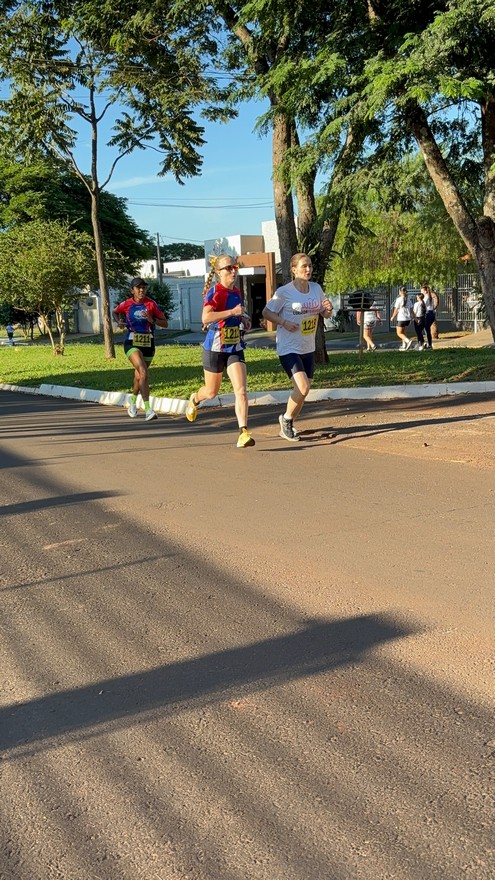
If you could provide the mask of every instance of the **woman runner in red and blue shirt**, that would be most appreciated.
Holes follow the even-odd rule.
[[[198,406],[201,401],[214,399],[218,394],[225,369],[231,382],[235,396],[235,410],[240,432],[236,447],[241,448],[256,445],[247,428],[248,411],[247,388],[247,374],[244,353],[245,344],[242,331],[251,329],[251,320],[244,311],[242,296],[235,284],[238,267],[233,258],[227,254],[220,254],[212,261],[212,270],[207,279],[204,290],[205,299],[202,315],[202,323],[208,327],[202,354],[204,377],[204,385],[197,391],[191,394],[186,411],[186,418],[192,422],[196,419]],[[213,287],[209,287],[214,273],[219,279]]]
[[[131,298],[116,306],[113,311],[113,317],[121,328],[125,327],[127,332],[124,344],[124,351],[134,369],[134,377],[133,388],[127,414],[133,419],[138,415],[137,404],[137,394],[141,393],[145,411],[145,420],[149,421],[157,418],[156,414],[149,404],[149,388],[148,371],[155,352],[154,328],[155,324],[166,329],[168,325],[167,318],[157,305],[155,301],[147,296],[147,283],[141,278],[134,278],[131,283]]]

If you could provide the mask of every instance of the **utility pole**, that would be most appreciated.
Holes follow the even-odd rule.
[[[160,246],[160,240],[159,233],[156,234],[157,260],[157,271],[158,279],[161,286],[163,279],[162,264]]]

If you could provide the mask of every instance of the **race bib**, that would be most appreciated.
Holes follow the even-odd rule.
[[[317,316],[312,316],[314,317],[304,318],[301,322],[301,331],[302,335],[310,335],[315,333],[317,324]]]
[[[236,345],[240,343],[240,329],[238,325],[236,326],[224,326],[221,331],[222,344],[227,346]]]
[[[151,347],[151,338],[152,338],[150,333],[138,333],[134,332],[133,336],[133,340],[134,344],[143,347]]]

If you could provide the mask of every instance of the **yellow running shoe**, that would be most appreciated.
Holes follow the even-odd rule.
[[[185,412],[186,418],[189,422],[195,422],[197,415],[198,405],[194,401],[195,393],[193,392],[190,396],[188,404]]]
[[[247,429],[243,428],[239,436],[237,443],[237,448],[242,448],[255,445],[255,441],[249,433]]]

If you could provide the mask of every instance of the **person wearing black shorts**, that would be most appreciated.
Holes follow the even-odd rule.
[[[279,416],[279,436],[290,442],[298,442],[301,438],[294,426],[294,420],[299,416],[310,389],[314,373],[315,357],[315,336],[319,315],[326,319],[332,315],[333,306],[319,284],[311,281],[313,269],[311,258],[303,253],[297,253],[291,258],[290,265],[292,281],[278,288],[263,311],[263,318],[276,326],[276,347],[281,365],[292,382],[292,391],[288,399],[285,413]]]
[[[114,308],[112,315],[120,328],[126,328],[126,338],[124,344],[124,351],[134,369],[134,379],[131,399],[128,408],[128,414],[132,419],[138,416],[137,397],[140,392],[143,402],[146,422],[154,419],[158,416],[151,407],[149,401],[149,387],[148,370],[154,356],[155,348],[154,329],[155,325],[166,328],[168,324],[167,318],[157,305],[155,301],[147,296],[147,282],[138,277],[131,281],[131,297]]]
[[[214,399],[218,394],[225,370],[232,385],[235,397],[235,410],[240,432],[236,445],[239,449],[254,446],[255,442],[248,430],[247,374],[244,353],[245,344],[242,332],[251,328],[251,320],[244,310],[241,292],[235,287],[236,275],[238,268],[234,258],[227,254],[221,254],[212,259],[212,269],[206,281],[204,291],[205,300],[202,315],[202,323],[208,327],[202,354],[204,377],[204,385],[191,394],[186,410],[186,418],[191,422],[196,420],[198,406],[201,401]],[[214,274],[219,278],[218,283],[209,288]]]

